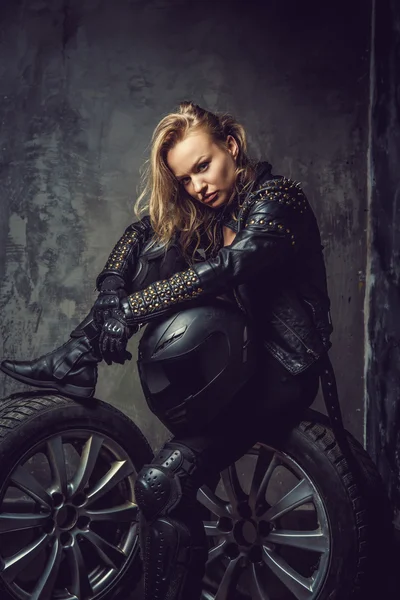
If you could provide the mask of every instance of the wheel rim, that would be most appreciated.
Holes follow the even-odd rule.
[[[66,600],[95,599],[122,577],[137,550],[137,508],[134,497],[134,484],[137,473],[130,458],[118,442],[103,434],[84,429],[65,431],[49,437],[37,444],[15,466],[0,489],[0,575],[13,596],[21,600]]]
[[[329,568],[331,540],[329,522],[324,502],[312,480],[292,457],[264,444],[256,444],[248,454],[221,474],[221,479],[215,493],[205,486],[199,490],[198,501],[212,513],[214,520],[204,522],[206,533],[211,540],[202,600],[227,600],[231,597],[256,600],[316,600],[323,585]]]

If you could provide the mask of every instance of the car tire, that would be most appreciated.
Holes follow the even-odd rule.
[[[0,596],[2,600],[50,600],[54,598],[61,600],[120,600],[129,596],[140,579],[141,571],[137,531],[137,508],[134,502],[133,488],[136,475],[144,464],[151,462],[153,455],[149,444],[135,424],[116,408],[96,399],[81,401],[54,394],[32,393],[13,394],[0,403]],[[72,468],[66,457],[75,462],[76,472],[66,473]],[[42,543],[40,553],[34,548]],[[24,559],[24,552],[30,556],[30,560]]]
[[[198,498],[212,516],[205,520],[206,531],[210,537],[209,561],[206,572],[203,600],[214,600],[223,587],[226,598],[233,596],[237,600],[299,600],[349,600],[371,597],[391,598],[393,570],[392,557],[393,539],[392,512],[382,480],[375,465],[363,447],[348,432],[348,439],[357,467],[357,474],[353,473],[336,440],[328,419],[316,411],[309,410],[305,419],[286,435],[273,441],[267,436],[257,444],[240,460],[224,472],[215,490],[201,488]],[[267,502],[265,511],[256,510],[250,499],[252,487],[260,484],[261,476],[255,474],[262,454],[269,456],[266,468],[275,460],[280,473],[274,483],[276,498]],[[282,525],[278,519],[305,519],[300,510],[311,504],[315,507],[314,526],[293,531],[293,526]],[[295,477],[292,491],[284,489],[285,475],[281,472],[284,467]],[[285,498],[287,506],[292,502],[294,508],[278,518]],[[300,564],[306,558],[312,557],[310,564],[301,565],[301,573],[293,565]],[[244,526],[251,530],[250,538],[246,541],[243,536]],[[303,503],[300,492],[301,484],[305,489]],[[263,493],[262,503],[268,494],[267,488]],[[254,457],[253,472],[249,461]],[[304,535],[310,535],[310,543],[305,539]],[[279,485],[284,490],[279,494]],[[318,540],[318,531],[322,533]]]

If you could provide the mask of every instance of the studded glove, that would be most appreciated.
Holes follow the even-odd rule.
[[[138,330],[138,327],[134,328],[128,327],[125,316],[123,311],[119,309],[112,309],[110,315],[104,323],[101,332],[99,342],[100,351],[105,362],[110,366],[112,362],[124,364],[125,360],[131,360],[132,354],[126,350],[126,345],[131,334]]]
[[[118,276],[108,276],[102,283],[98,297],[95,302],[93,308],[94,320],[98,325],[102,326],[104,323],[111,315],[112,310],[120,308],[120,299],[126,295],[124,288],[124,282],[122,278]]]

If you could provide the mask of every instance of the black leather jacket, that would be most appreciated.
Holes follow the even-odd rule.
[[[144,323],[169,311],[180,309],[184,304],[208,295],[219,295],[233,292],[238,305],[255,322],[264,346],[292,375],[303,372],[329,349],[332,329],[330,314],[330,302],[327,290],[326,273],[319,230],[314,214],[299,184],[285,178],[272,176],[268,163],[258,163],[253,189],[242,202],[237,221],[224,220],[220,222],[237,230],[237,234],[231,246],[221,247],[215,256],[129,295],[123,305],[129,323]],[[112,274],[122,275],[127,283],[137,276],[137,260],[145,242],[151,238],[152,231],[149,219],[145,218],[141,222],[131,225],[114,249],[104,269],[97,279],[97,287],[105,276]]]

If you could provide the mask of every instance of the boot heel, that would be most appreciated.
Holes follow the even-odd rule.
[[[57,386],[58,391],[67,395],[80,397],[83,398],[89,398],[93,397],[94,393],[94,388],[85,388],[69,384],[62,385],[58,383],[54,385]]]

